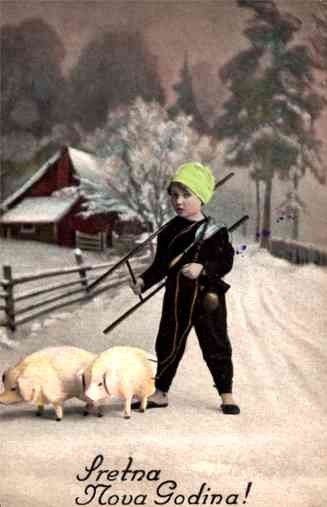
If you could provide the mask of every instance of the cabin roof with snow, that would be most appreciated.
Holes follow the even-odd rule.
[[[103,179],[103,175],[101,171],[101,167],[102,163],[100,159],[90,154],[71,147],[67,147],[67,150],[75,171],[78,178],[84,178],[92,181],[96,180]],[[57,160],[59,160],[62,155],[62,150],[59,150],[49,159],[17,190],[1,203],[0,209],[4,210],[8,209],[12,203],[16,201],[21,196],[43,177]]]
[[[68,152],[79,177],[91,180],[103,178],[103,174],[101,170],[103,163],[99,158],[86,152],[70,147],[68,147]]]
[[[79,198],[78,194],[73,196],[57,197],[36,197],[23,199],[17,206],[3,214],[0,219],[0,223],[7,224],[5,225],[18,223],[22,224],[41,223],[57,223],[65,216],[77,201]]]

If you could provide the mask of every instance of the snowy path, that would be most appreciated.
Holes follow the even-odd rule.
[[[60,424],[53,421],[50,413],[42,420],[35,418],[30,406],[0,407],[1,465],[0,503],[2,507],[34,506],[51,507],[73,506],[76,495],[85,499],[84,489],[86,485],[75,478],[100,452],[105,456],[104,468],[122,469],[132,455],[135,468],[161,469],[160,481],[176,480],[178,493],[186,495],[197,493],[204,482],[213,492],[223,494],[225,500],[230,493],[240,494],[236,505],[246,504],[256,507],[324,507],[327,499],[327,435],[326,426],[327,398],[324,393],[327,382],[326,308],[327,298],[327,270],[313,266],[296,267],[250,247],[244,255],[236,257],[234,269],[227,280],[233,286],[228,293],[229,327],[234,352],[235,374],[235,393],[243,411],[239,417],[227,417],[217,410],[218,400],[194,334],[190,334],[186,353],[171,391],[169,409],[149,410],[146,414],[134,413],[130,421],[123,421],[120,404],[108,407],[102,419],[80,417],[80,402],[68,402],[64,419]],[[5,348],[1,349],[0,370],[26,353],[46,345],[64,343],[75,344],[97,351],[119,343],[136,344],[151,351],[160,313],[161,293],[109,335],[102,335],[102,328],[136,300],[127,287],[123,287],[113,296],[108,294],[74,311],[69,319],[57,321],[47,329],[21,340],[15,349]],[[113,482],[112,493],[147,494],[146,505],[153,507],[157,483]],[[248,481],[253,483],[248,499],[244,497]],[[167,505],[175,505],[173,497]],[[96,499],[89,505],[99,505]]]
[[[325,398],[323,388],[327,380],[327,357],[326,340],[327,320],[325,306],[327,299],[327,281],[326,272],[313,266],[294,267],[281,260],[271,258],[268,254],[259,252],[255,256],[255,266],[249,257],[240,259],[243,270],[233,272],[234,288],[241,276],[240,290],[230,290],[230,326],[234,334],[242,336],[239,347],[241,377],[248,380],[253,376],[252,382],[259,386],[261,380],[263,391],[272,404],[271,408],[280,412],[284,394],[279,389],[287,390],[292,406],[299,404],[302,409],[306,406],[310,408],[312,403],[319,404],[319,411],[326,408]]]

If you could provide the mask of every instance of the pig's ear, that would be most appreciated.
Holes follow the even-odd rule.
[[[28,402],[32,402],[37,403],[40,397],[41,391],[40,385],[37,384],[31,375],[22,375],[17,382],[20,393],[23,399]]]
[[[77,371],[76,375],[79,380],[80,380],[82,387],[82,388],[84,392],[86,388],[86,384],[85,373],[83,369]]]
[[[15,369],[10,367],[3,372],[2,377],[2,382],[4,386],[11,386],[15,383],[16,385],[17,376],[15,376]]]
[[[111,395],[109,390],[108,383],[109,372],[108,370],[104,373],[103,378],[103,382],[106,393],[110,396]]]

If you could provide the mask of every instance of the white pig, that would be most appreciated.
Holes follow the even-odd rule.
[[[0,403],[7,405],[24,401],[30,402],[37,406],[37,415],[42,415],[45,404],[52,404],[58,421],[62,420],[63,414],[62,402],[74,397],[87,401],[84,395],[83,385],[78,377],[77,372],[82,368],[86,368],[95,359],[96,355],[85,350],[71,346],[58,346],[45,348],[27,356],[19,363],[5,371],[2,377],[5,390],[0,395]],[[85,408],[85,413],[96,411],[96,406],[88,401]]]
[[[85,387],[85,396],[91,402],[99,404],[113,397],[119,398],[125,400],[124,409],[124,418],[130,418],[131,414],[131,404],[133,396],[137,397],[141,403],[140,409],[143,413],[146,409],[148,397],[153,393],[155,389],[154,382],[153,357],[143,350],[138,348],[126,346],[115,346],[99,354],[86,370],[81,373]]]

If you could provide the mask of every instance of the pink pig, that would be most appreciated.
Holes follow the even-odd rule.
[[[152,362],[156,362],[153,357],[143,350],[138,348],[126,346],[115,346],[99,354],[84,372],[81,372],[85,389],[85,395],[88,400],[93,403],[100,403],[113,397],[123,398],[125,402],[124,409],[124,418],[130,418],[131,414],[131,404],[133,396],[138,398],[141,402],[141,411],[144,412],[147,406],[147,399],[155,391],[153,366]]]
[[[5,390],[0,395],[0,403],[7,405],[24,401],[35,404],[38,408],[37,415],[42,415],[45,404],[52,404],[59,422],[63,418],[62,402],[74,397],[87,401],[84,395],[82,382],[76,373],[82,368],[86,368],[94,359],[96,355],[85,350],[71,346],[58,346],[45,348],[27,356],[15,366],[6,370],[2,378]],[[85,408],[85,413],[97,410],[93,402],[88,401]]]

